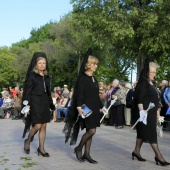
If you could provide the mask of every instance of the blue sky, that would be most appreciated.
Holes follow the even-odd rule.
[[[34,28],[38,28],[42,26],[51,21],[59,21],[61,17],[68,13],[68,12],[72,11],[72,5],[70,4],[70,0],[18,0],[1,0],[0,5],[0,19],[1,23],[0,28],[0,47],[5,46],[9,46],[13,43],[19,42],[20,40],[29,38],[30,34],[30,31]]]

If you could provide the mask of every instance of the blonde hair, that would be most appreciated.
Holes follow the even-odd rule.
[[[94,64],[92,63],[97,64],[98,64],[98,60],[95,56],[89,55],[88,60],[85,66],[85,71],[86,71],[90,68],[91,64]]]
[[[149,65],[149,67],[153,67],[157,69],[158,67],[159,69],[159,65],[158,64],[154,62],[150,62]]]
[[[39,60],[45,60],[46,63],[46,59],[43,57],[38,57],[36,61],[36,65],[37,64]],[[39,73],[37,67],[35,66],[33,70],[35,73]],[[48,74],[48,73],[46,69],[43,71],[45,76],[46,75]]]

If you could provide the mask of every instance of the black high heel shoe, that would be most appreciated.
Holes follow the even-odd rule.
[[[27,139],[24,141],[24,150],[26,154],[29,154],[30,153],[30,149],[26,149],[25,147]]]
[[[81,151],[77,146],[74,150],[75,155],[76,153],[76,157],[80,162],[84,162],[84,160],[82,156],[81,155]]]
[[[95,164],[99,163],[97,161],[92,159],[89,154],[88,156],[83,155],[83,159],[87,160],[89,163]]]
[[[41,155],[44,157],[50,157],[49,153],[45,153],[47,152],[43,153],[41,152],[39,148],[37,150],[38,156]]]
[[[165,161],[166,162],[164,162],[160,160],[156,157],[155,156],[155,161],[158,166],[158,163],[162,166],[170,165],[170,163]]]
[[[146,161],[146,159],[144,159],[133,152],[132,153],[132,159],[133,161],[135,156],[138,160],[139,161]]]

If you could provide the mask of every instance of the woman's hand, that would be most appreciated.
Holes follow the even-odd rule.
[[[77,107],[77,109],[79,113],[80,116],[84,115],[83,114],[83,109],[82,111],[81,107]]]
[[[24,107],[28,108],[26,109],[30,109],[30,105],[28,105]]]

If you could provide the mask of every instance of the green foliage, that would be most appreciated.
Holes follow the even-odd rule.
[[[168,11],[170,5],[168,1],[158,0],[141,1],[139,0],[134,1],[130,0],[120,0],[122,1],[114,0],[99,0],[95,1],[91,0],[86,0],[82,1],[76,0],[72,0],[73,7],[73,17],[80,21],[82,26],[88,29],[91,34],[94,45],[95,44],[103,50],[109,51],[111,55],[110,54],[109,58],[113,58],[113,52],[115,57],[120,57],[126,62],[128,57],[130,59],[125,67],[129,65],[129,62],[133,63],[137,61],[138,72],[138,76],[142,67],[142,60],[149,55],[153,55],[157,61],[161,57],[165,58],[162,56],[167,56],[169,53],[169,48],[170,38],[169,29],[170,23],[169,21],[170,15]]]
[[[36,165],[38,165],[38,163],[36,162],[30,162],[29,164],[29,162],[21,165],[23,166],[21,167],[26,168],[30,168]]]
[[[36,165],[38,165],[38,163],[36,162],[28,162],[27,161],[31,161],[33,159],[30,157],[20,157],[20,160],[26,161],[26,162],[25,164],[21,164],[23,168],[30,168]]]
[[[41,28],[36,29],[38,28],[33,28],[30,33],[31,35],[29,39],[25,40],[25,39],[20,41],[20,42],[12,44],[15,46],[16,45],[20,47],[28,48],[29,46],[29,44],[41,42],[46,40],[51,39],[53,40],[54,38],[55,37],[51,36],[50,31],[51,27],[53,24],[53,22],[52,22],[45,24],[46,25],[39,27]]]
[[[15,54],[11,53],[8,48],[4,47],[6,48],[0,48],[0,81],[1,87],[5,86],[14,85],[14,84],[17,80],[18,77],[17,72],[18,71],[17,64],[15,56]]]

